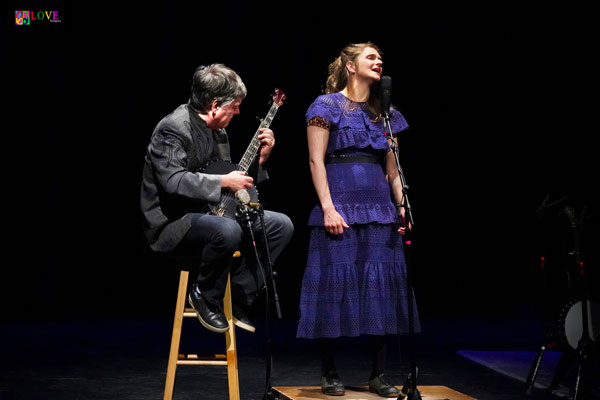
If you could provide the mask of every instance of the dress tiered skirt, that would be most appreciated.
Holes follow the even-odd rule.
[[[306,269],[304,273],[300,303],[300,319],[297,332],[298,338],[312,338],[345,336],[399,334],[408,332],[408,291],[402,237],[397,231],[398,227],[395,207],[391,201],[389,187],[381,165],[370,163],[327,164],[327,173],[332,199],[336,208],[350,227],[341,235],[329,235],[323,227],[323,213],[319,206],[313,209],[309,218],[309,225],[311,229]],[[413,295],[414,315],[414,328],[416,332],[421,330]]]

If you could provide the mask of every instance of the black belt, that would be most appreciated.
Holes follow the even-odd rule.
[[[346,155],[342,154],[334,155],[336,154],[331,154],[326,156],[325,161],[326,164],[352,163],[363,163],[382,164],[383,158],[372,155]]]

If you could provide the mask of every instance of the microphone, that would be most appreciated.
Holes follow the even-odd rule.
[[[250,203],[251,199],[250,195],[246,189],[241,189],[235,193],[236,198],[244,205],[248,206]]]
[[[258,202],[253,202],[250,193],[245,189],[241,189],[235,193],[235,196],[241,204],[247,208],[251,208],[256,207],[260,205]]]
[[[391,77],[387,76],[382,76],[380,80],[380,96],[381,110],[384,117],[388,118],[389,116],[391,99],[392,87],[392,81]]]

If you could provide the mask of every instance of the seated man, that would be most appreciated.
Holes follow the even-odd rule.
[[[194,73],[189,103],[181,105],[159,122],[154,131],[146,152],[141,191],[141,208],[143,213],[145,235],[152,250],[190,261],[197,271],[197,280],[191,284],[188,300],[197,313],[201,323],[210,330],[223,333],[229,328],[222,306],[228,275],[231,271],[234,324],[251,331],[255,329],[244,314],[244,307],[251,305],[265,281],[252,251],[242,252],[246,257],[241,266],[231,269],[232,253],[243,248],[246,233],[235,219],[208,213],[207,203],[219,203],[222,191],[232,193],[251,188],[254,183],[253,174],[259,181],[266,176],[263,166],[273,148],[275,141],[273,130],[263,129],[258,137],[262,143],[250,174],[238,170],[220,175],[200,172],[206,162],[216,159],[231,161],[228,138],[225,130],[233,116],[240,113],[240,106],[247,93],[245,85],[235,72],[221,63],[199,67]],[[273,263],[293,236],[293,224],[286,215],[270,211],[264,211],[264,225]],[[262,236],[262,225],[257,217],[252,226],[257,238]]]

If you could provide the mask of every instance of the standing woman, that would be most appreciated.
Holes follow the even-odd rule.
[[[307,133],[312,180],[320,202],[312,211],[309,218],[310,236],[307,266],[304,274],[300,304],[300,319],[297,334],[299,338],[319,339],[322,359],[322,392],[329,395],[344,395],[345,389],[337,373],[334,358],[334,338],[342,336],[355,337],[361,335],[369,335],[373,365],[369,383],[370,390],[384,397],[397,397],[399,392],[389,381],[384,373],[386,360],[386,334],[408,333],[408,314],[406,270],[401,237],[405,228],[398,228],[398,212],[394,203],[402,203],[402,185],[388,140],[384,135],[383,122],[377,91],[382,72],[382,61],[379,49],[373,43],[349,44],[330,65],[325,95],[319,96],[307,111]],[[391,114],[392,133],[397,134],[408,126],[402,115],[393,108]],[[415,317],[415,332],[420,330],[418,317]]]

